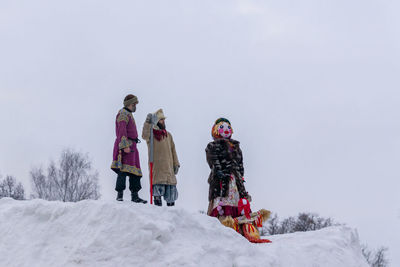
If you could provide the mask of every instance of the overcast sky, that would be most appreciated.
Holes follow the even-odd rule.
[[[235,131],[233,138],[240,140],[244,156],[246,186],[253,199],[253,209],[266,208],[284,217],[303,211],[316,212],[323,216],[330,216],[359,230],[361,240],[371,246],[389,246],[393,266],[400,265],[400,256],[395,254],[400,248],[400,90],[400,39],[399,3],[395,1],[332,1],[311,0],[297,1],[127,1],[82,0],[58,1],[1,0],[0,5],[0,116],[1,122],[0,145],[0,174],[12,174],[30,190],[29,171],[32,166],[46,165],[50,159],[57,159],[62,149],[69,148],[88,153],[100,175],[102,197],[106,200],[115,200],[115,175],[110,169],[115,132],[114,121],[125,94],[136,94],[140,101],[135,117],[140,135],[146,114],[162,107],[167,117],[167,129],[173,134],[181,166],[178,181],[179,198],[176,205],[194,210],[207,210],[209,168],[205,160],[205,147],[211,140],[210,130],[214,120],[223,115],[230,120]],[[139,144],[143,173],[141,197],[149,198],[146,143]]]

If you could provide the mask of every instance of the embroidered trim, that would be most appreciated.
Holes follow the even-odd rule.
[[[128,116],[121,114],[119,114],[117,120],[118,123],[122,121],[125,121],[127,124],[129,121],[129,120]]]
[[[134,166],[129,165],[125,164],[121,164],[120,161],[113,161],[111,167],[111,169],[117,169],[121,171],[122,172],[131,173],[137,176],[142,176],[142,172],[141,169]]]
[[[117,163],[116,161],[117,168],[120,168],[118,169],[122,168],[122,154],[120,149],[117,159]]]
[[[127,148],[131,146],[133,142],[126,137],[127,136],[123,136],[122,135],[121,140],[119,144],[119,148],[120,150],[126,148]]]
[[[117,121],[118,123],[122,121],[125,121],[127,124],[131,118],[133,121],[133,115],[126,110],[125,109],[121,109],[118,114]]]

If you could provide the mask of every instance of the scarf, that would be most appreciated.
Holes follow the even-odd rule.
[[[160,141],[164,138],[168,136],[168,134],[166,130],[166,129],[159,130],[155,129],[153,129],[153,133],[155,138],[159,141]]]

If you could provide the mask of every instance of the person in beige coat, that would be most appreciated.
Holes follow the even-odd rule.
[[[155,113],[156,117],[149,113],[143,127],[142,137],[147,143],[150,155],[150,132],[152,128],[152,125],[154,125],[153,131],[154,141],[153,149],[154,153],[153,178],[153,187],[154,205],[162,206],[161,196],[167,202],[167,206],[174,206],[178,196],[176,176],[180,166],[175,148],[175,145],[171,133],[166,130],[165,121],[166,117],[165,117],[162,109],[160,109]],[[157,121],[151,121],[154,116]]]

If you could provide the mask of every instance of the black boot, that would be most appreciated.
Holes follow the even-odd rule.
[[[162,203],[161,196],[154,196],[154,204],[158,206],[162,206]]]
[[[123,201],[123,191],[118,191],[116,200],[119,201]]]
[[[138,192],[132,192],[131,197],[131,201],[137,203],[141,203],[146,204],[147,202],[147,201],[142,199],[138,196]]]
[[[174,206],[175,203],[173,202],[169,203],[167,203],[167,206]]]

